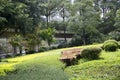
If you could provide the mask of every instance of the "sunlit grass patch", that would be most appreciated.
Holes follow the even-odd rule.
[[[26,57],[31,59],[26,60],[27,59],[22,60],[24,59],[21,60],[19,59],[20,57],[13,59],[9,59],[9,62],[14,61],[21,61],[17,63],[20,63],[15,66],[15,71],[8,73],[5,77],[1,77],[2,80],[11,80],[11,78],[15,80],[19,80],[17,79],[22,80],[68,80],[69,77],[68,76],[63,70],[63,69],[65,66],[65,64],[64,64],[59,61],[60,51],[61,50],[53,50],[55,51],[51,51],[38,54],[34,54],[33,53],[32,58],[29,58],[32,56],[26,56]]]

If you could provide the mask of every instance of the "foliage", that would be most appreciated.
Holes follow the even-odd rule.
[[[0,75],[3,75],[5,76],[3,77],[0,76],[0,79],[5,80],[11,80],[10,76],[11,77],[15,80],[27,80],[25,79],[33,80],[34,77],[34,80],[38,80],[42,78],[42,80],[49,80],[53,79],[58,80],[68,80],[68,76],[67,78],[66,73],[71,76],[69,78],[74,80],[82,80],[86,79],[91,80],[104,80],[108,79],[117,80],[117,79],[119,80],[119,71],[120,57],[120,53],[119,55],[120,50],[119,50],[115,52],[110,52],[107,54],[108,52],[102,52],[99,60],[87,61],[81,63],[73,66],[66,67],[64,71],[66,72],[60,71],[62,67],[63,70],[65,66],[63,63],[59,62],[58,57],[59,59],[61,51],[65,50],[68,48],[63,48],[65,49],[54,50],[38,54],[33,54],[20,57],[13,58],[9,59],[6,60],[9,62],[1,63],[0,64]],[[101,46],[101,44],[97,45],[94,45],[80,46],[80,48],[84,48],[91,47]],[[17,63],[18,64],[17,67],[14,67]],[[6,72],[8,73],[7,75],[5,74]],[[63,76],[65,77],[66,75],[66,78],[63,78]],[[80,60],[82,60],[81,58]],[[57,66],[57,70],[56,68]],[[107,77],[106,75],[107,73]],[[21,79],[20,77],[21,75]],[[16,69],[17,68],[17,71]],[[59,74],[56,74],[57,73]],[[51,74],[53,75],[50,75]],[[30,75],[32,76],[29,76]]]
[[[46,29],[45,29],[40,32],[40,35],[43,40],[47,41],[47,42],[50,48],[51,43],[55,41],[54,37],[55,31],[54,29],[50,28]]]
[[[50,1],[45,0],[40,2],[42,4],[40,5],[41,11],[41,15],[46,17],[46,24],[47,25],[43,26],[48,28],[49,26],[50,16],[55,15],[53,14],[57,14],[55,13],[60,9],[61,3],[63,0],[48,0]]]
[[[120,40],[120,35],[119,37],[120,33],[120,30],[116,30],[111,32],[110,31],[109,35],[111,39],[114,39],[118,41]]]
[[[120,9],[118,9],[116,13],[115,22],[114,26],[118,28],[119,30],[120,28],[119,29],[120,26]]]
[[[57,46],[53,46],[52,45],[51,50],[57,49]]]
[[[8,54],[4,57],[9,58],[13,57],[11,56],[13,55]]]
[[[26,40],[27,42],[26,47],[30,50],[34,50],[35,47],[37,43],[37,37],[35,33],[31,34],[27,34],[26,36]]]
[[[105,51],[116,51],[119,46],[118,42],[115,40],[109,40],[105,41],[103,45],[103,49],[105,49]]]
[[[70,46],[69,43],[70,42],[64,42],[60,43],[57,47],[58,48],[66,48]]]
[[[105,51],[115,51],[119,48],[118,47],[116,44],[112,43],[106,43],[104,46]]]
[[[75,5],[76,7],[75,6],[76,11],[75,12],[76,14],[70,18],[69,23],[69,29],[77,34],[81,36],[83,44],[86,45],[84,44],[89,44],[95,41],[89,41],[92,39],[96,40],[97,39],[99,38],[99,40],[101,36],[99,36],[100,34],[100,33],[97,29],[97,27],[99,23],[100,16],[99,12],[98,12],[94,9],[93,2],[92,0],[86,1],[88,0],[76,0],[75,3],[74,7]],[[99,37],[97,37],[98,35]]]
[[[43,52],[49,50],[45,47],[40,47],[42,48],[39,48],[38,52]]]
[[[24,44],[24,40],[22,36],[21,35],[17,35],[17,34],[9,38],[9,43],[13,46],[14,52],[15,55],[17,52],[17,47],[22,47]]]
[[[34,50],[30,50],[32,49],[28,50],[29,51],[25,54],[32,54],[37,52]]]
[[[70,42],[70,46],[79,46],[83,44],[83,42],[81,36],[77,35],[75,35]]]
[[[73,77],[69,79],[72,80],[118,80],[120,79],[119,75],[120,77],[120,71],[119,73],[120,67],[119,69],[120,65],[119,66],[120,62],[120,53],[119,55],[120,50],[116,52],[105,52],[103,51],[100,57],[102,58],[99,60],[95,60],[91,61],[83,62],[77,65],[71,66],[66,68],[65,71]]]
[[[86,48],[82,50],[81,55],[82,58],[89,59],[91,60],[98,59],[102,50],[101,48],[97,47],[92,47],[90,48]]]
[[[15,35],[12,37],[10,37],[9,42],[10,44],[14,46],[14,45],[18,46],[22,46],[23,38],[21,35]]]

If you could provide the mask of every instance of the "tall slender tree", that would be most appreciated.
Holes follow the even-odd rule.
[[[94,4],[92,0],[79,0],[81,1],[77,0],[75,2],[76,10],[76,14],[72,17],[71,18],[69,21],[71,27],[70,28],[71,30],[75,32],[75,33],[80,35],[82,38],[84,45],[86,44],[90,44],[89,43],[91,36],[93,37],[97,36],[95,34],[99,33],[99,30],[98,32],[96,28],[98,25],[100,17],[100,13],[97,11],[95,9],[93,4]]]

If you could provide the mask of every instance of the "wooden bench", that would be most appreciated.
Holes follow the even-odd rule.
[[[75,64],[77,59],[81,58],[80,55],[81,49],[79,48],[75,48],[73,49],[65,50],[61,52],[61,56],[60,59],[61,61],[66,63],[67,66]]]

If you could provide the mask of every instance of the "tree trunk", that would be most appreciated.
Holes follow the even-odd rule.
[[[66,37],[66,31],[65,20],[65,10],[63,6],[63,21],[64,25],[63,23],[64,29],[64,41],[67,42]]]
[[[46,26],[48,29],[49,23],[49,16],[48,15],[46,16],[47,20]]]
[[[83,44],[86,45],[86,35],[85,32],[86,34],[84,27],[83,30]]]

